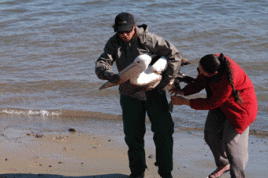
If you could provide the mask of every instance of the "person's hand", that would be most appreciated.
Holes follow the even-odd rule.
[[[169,89],[170,94],[174,94],[177,95],[175,94],[181,95],[185,95],[185,92],[179,88],[176,88],[174,84],[170,90]]]
[[[106,71],[105,70],[104,75],[108,81],[112,83],[116,83],[120,80],[120,76],[119,75],[114,73],[110,71]]]
[[[190,106],[190,104],[189,100],[180,96],[171,96],[171,101],[173,105],[186,105]]]
[[[169,91],[170,94],[174,94],[177,93],[177,88],[173,85]]]

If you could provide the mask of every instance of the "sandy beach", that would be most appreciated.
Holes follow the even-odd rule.
[[[130,173],[128,167],[127,148],[124,142],[124,137],[122,133],[114,132],[112,129],[108,131],[95,133],[85,133],[75,129],[77,132],[71,132],[47,133],[41,131],[35,132],[31,132],[28,130],[18,130],[11,128],[4,128],[0,134],[0,146],[1,150],[0,161],[1,161],[0,174],[0,178],[11,178],[16,177],[35,178],[39,177],[48,178],[50,177],[55,178],[122,178],[127,177]],[[215,169],[213,159],[208,147],[205,143],[201,131],[181,130],[177,130],[174,135],[174,169],[172,173],[174,178],[201,178],[206,176]],[[249,152],[250,156],[249,163],[247,167],[247,177],[252,178],[265,178],[268,172],[267,167],[268,146],[267,137],[261,137],[251,136],[249,142]],[[147,169],[145,173],[146,178],[161,178],[157,173],[157,167],[154,166],[155,158],[154,147],[152,137],[153,135],[151,131],[147,131],[145,139],[146,145]],[[230,177],[228,172],[222,178]]]

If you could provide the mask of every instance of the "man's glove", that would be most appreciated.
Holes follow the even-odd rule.
[[[108,81],[112,83],[116,83],[120,80],[120,76],[119,75],[114,73],[111,71],[106,71],[105,70],[104,75]]]
[[[159,84],[155,87],[155,89],[160,90],[164,90],[165,86],[167,86],[169,83],[169,81],[165,80],[163,80],[163,77]]]
[[[165,89],[165,85],[166,87],[169,83],[169,82],[162,79],[159,84],[155,87],[156,91],[157,91],[161,94],[164,94],[165,92],[164,87]]]

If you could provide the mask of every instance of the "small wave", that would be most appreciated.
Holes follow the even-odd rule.
[[[7,1],[5,2],[0,2],[0,4],[7,5],[16,5],[16,2],[13,2]]]
[[[121,120],[121,115],[116,115],[98,112],[89,111],[77,110],[68,110],[64,109],[56,110],[47,110],[43,109],[37,110],[25,109],[9,108],[5,108],[1,109],[0,107],[0,114],[16,115],[29,116],[35,116],[54,117],[60,117],[79,118],[87,118],[105,120]]]
[[[61,112],[57,111],[56,112],[52,111],[44,110],[30,110],[14,109],[4,109],[0,111],[1,114],[17,115],[32,116],[60,116],[61,114]]]
[[[15,13],[23,13],[29,11],[23,8],[19,8],[21,9],[11,9],[3,10],[4,12]]]
[[[105,2],[97,0],[95,1],[89,1],[81,3],[81,5],[96,5],[105,4]]]

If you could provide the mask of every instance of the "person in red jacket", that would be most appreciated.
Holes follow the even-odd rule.
[[[197,93],[206,88],[207,97],[205,98],[188,99],[178,96],[171,96],[171,102],[175,105],[187,105],[196,110],[209,110],[205,125],[204,133],[205,141],[209,146],[213,154],[217,168],[217,169],[207,177],[220,177],[225,172],[230,171],[231,177],[234,178],[245,178],[245,169],[248,159],[248,145],[249,127],[254,121],[257,115],[258,108],[257,104],[257,100],[253,84],[242,68],[238,64],[228,57],[221,54],[209,54],[201,58],[198,68],[199,73],[196,79],[181,90],[173,89],[172,88],[171,93],[177,92],[178,94],[186,96]]]

